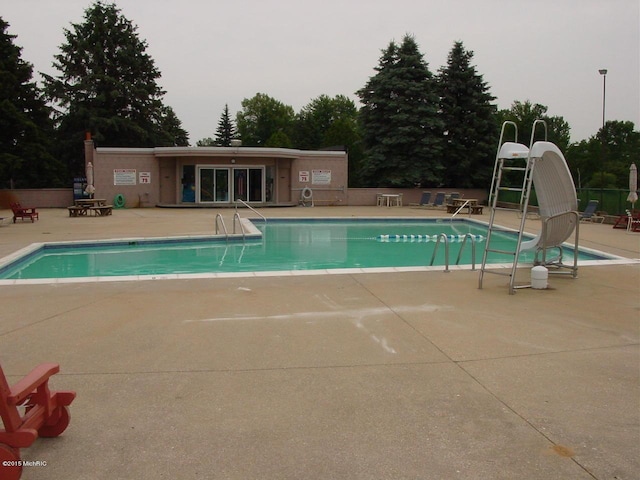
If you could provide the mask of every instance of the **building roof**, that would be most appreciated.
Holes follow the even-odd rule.
[[[95,150],[101,154],[151,154],[157,157],[181,157],[196,156],[200,157],[204,156],[209,157],[227,157],[231,155],[238,157],[269,157],[288,158],[311,157],[335,157],[337,158],[346,157],[346,152],[342,151],[329,151],[305,150],[281,148],[247,147],[166,147],[144,148],[118,147],[99,147]]]

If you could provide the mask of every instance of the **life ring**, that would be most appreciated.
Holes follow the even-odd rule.
[[[302,206],[308,206],[310,203],[310,206],[314,206],[313,199],[313,195],[312,190],[308,187],[304,187],[302,191],[301,192],[301,202]]]
[[[114,199],[114,204],[115,208],[123,208],[125,205],[125,199],[123,195],[121,194],[117,194]]]

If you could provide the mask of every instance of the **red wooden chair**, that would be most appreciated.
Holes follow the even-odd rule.
[[[70,416],[68,407],[74,399],[76,394],[72,391],[50,392],[48,384],[49,378],[59,371],[59,364],[47,363],[40,365],[34,369],[25,377],[13,386],[8,385],[4,372],[0,365],[0,415],[4,428],[0,430],[0,478],[4,480],[18,480],[22,473],[19,449],[31,446],[38,437],[57,437],[68,427]],[[22,415],[18,407],[25,408]]]
[[[619,216],[613,226],[613,228],[625,229],[636,228],[632,231],[637,231],[637,223],[640,222],[640,210],[627,210],[625,214]],[[636,226],[633,225],[635,222]]]
[[[13,223],[16,223],[17,218],[26,219],[31,219],[32,223],[38,218],[38,213],[34,207],[22,207],[19,203],[15,202],[10,204],[11,208],[13,212]]]

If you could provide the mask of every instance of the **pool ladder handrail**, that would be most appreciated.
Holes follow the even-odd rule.
[[[241,233],[244,241],[245,238],[245,232],[243,227],[242,224],[240,216],[238,212],[235,212],[233,216],[233,234],[236,234],[236,224],[238,224],[240,229],[240,233]]]
[[[257,215],[266,223],[267,221],[266,217],[256,210],[250,205],[248,203],[241,199],[237,199],[236,202],[235,207],[237,212],[239,203],[243,205],[247,208],[254,212]]]
[[[220,225],[227,241],[229,238],[229,234],[226,227],[222,214],[218,213],[215,218],[215,233],[216,235],[220,234]],[[242,225],[241,219],[239,213],[236,212],[233,216],[233,235],[237,234],[236,225],[239,225],[240,232],[244,241],[246,237],[246,234]]]
[[[219,213],[217,213],[215,219],[215,233],[216,235],[220,234],[220,225],[222,226],[222,230],[224,233],[226,239],[228,240],[228,235],[229,235],[224,222],[223,216]]]
[[[447,234],[441,233],[438,236],[429,266],[433,266],[440,242],[443,241],[445,246],[445,273],[449,273],[449,239]],[[472,268],[472,272],[476,270],[476,238],[472,234],[468,233],[464,235],[455,265],[459,265],[462,253],[466,244],[469,239],[471,240]]]

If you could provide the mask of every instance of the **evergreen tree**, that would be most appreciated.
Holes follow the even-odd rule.
[[[38,88],[32,80],[32,65],[21,59],[21,48],[12,43],[16,36],[7,32],[9,24],[0,17],[0,186],[14,188],[20,187],[25,188],[56,187],[65,186],[65,176],[64,167],[50,153],[53,126],[50,117],[50,110],[46,105]]]
[[[440,69],[437,79],[437,89],[440,99],[440,116],[443,122],[443,159],[445,164],[444,185],[460,188],[489,187],[491,178],[495,156],[496,140],[499,134],[495,118],[496,108],[491,102],[495,99],[488,91],[488,86],[472,64],[473,52],[465,50],[462,42],[456,42],[449,54],[447,64]]]
[[[172,108],[168,106],[162,106],[160,109],[160,115],[157,120],[158,130],[157,137],[155,141],[155,146],[189,146],[189,140],[188,133],[182,128],[182,124]]]
[[[237,134],[235,126],[229,114],[228,104],[225,104],[225,108],[218,123],[218,127],[216,131],[215,144],[217,146],[222,146],[227,147],[231,145],[231,141],[237,137]]]
[[[437,114],[438,102],[433,77],[413,37],[406,35],[399,46],[392,42],[383,52],[376,74],[370,78],[365,87],[357,92],[363,105],[360,112],[366,156],[362,173],[364,181],[370,185],[407,187],[417,185],[440,185],[442,181],[441,144],[442,126]]]
[[[156,146],[187,145],[187,136],[174,112],[164,106],[162,100],[164,93],[157,82],[161,75],[150,56],[146,53],[147,43],[139,39],[136,26],[122,15],[115,4],[106,4],[98,1],[85,11],[84,22],[65,30],[66,43],[60,46],[61,53],[55,56],[54,66],[61,74],[57,77],[45,75],[45,89],[50,99],[56,103],[59,109],[56,116],[61,152],[74,174],[84,171],[82,143],[85,131],[91,131],[96,142],[103,146],[151,147]]]

